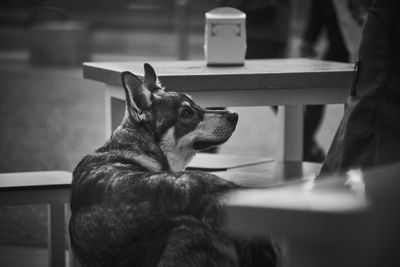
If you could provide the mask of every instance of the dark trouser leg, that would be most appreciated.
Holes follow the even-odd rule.
[[[396,0],[386,0],[382,1],[373,1],[365,25],[359,53],[359,66],[346,111],[328,153],[321,172],[322,174],[341,173],[353,168],[367,168],[400,161],[400,122],[399,118],[400,108],[400,2]]]
[[[316,134],[324,115],[325,107],[324,105],[309,105],[305,107],[304,118],[304,129],[303,142],[304,146],[303,153],[303,161],[319,162],[323,162],[324,158],[325,158],[325,154],[322,148],[317,144],[316,139]]]

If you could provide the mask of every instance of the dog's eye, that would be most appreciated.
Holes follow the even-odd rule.
[[[189,118],[193,115],[193,111],[192,110],[188,108],[184,108],[181,112],[181,114],[180,114],[182,118]]]

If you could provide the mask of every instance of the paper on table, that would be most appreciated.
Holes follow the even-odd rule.
[[[197,153],[193,160],[189,163],[188,168],[191,169],[217,170],[224,170],[264,163],[273,161],[273,159],[267,157],[263,158],[251,157],[244,157],[240,156],[219,154],[201,153]]]
[[[245,172],[227,171],[222,172],[214,172],[212,173],[225,179],[233,182],[244,187],[255,188],[263,188],[284,186],[288,185],[304,183],[312,181],[315,179],[315,176],[310,175],[306,177],[301,177],[294,179],[286,180],[286,181],[281,178],[276,176],[276,174],[271,171],[270,173],[253,173]]]

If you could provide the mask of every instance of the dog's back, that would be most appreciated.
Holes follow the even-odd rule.
[[[188,96],[171,92],[165,92],[158,83],[153,69],[149,65],[145,65],[145,83],[132,74],[124,72],[123,79],[127,102],[125,119],[104,146],[84,158],[74,170],[72,183],[70,233],[72,248],[84,266],[240,266],[264,266],[275,262],[275,255],[270,243],[262,241],[258,245],[254,242],[234,241],[223,229],[220,198],[224,193],[236,187],[230,182],[216,176],[201,172],[187,172],[183,170],[197,150],[220,144],[227,140],[235,129],[237,118],[236,114],[226,111],[213,111],[204,109],[196,105]]]

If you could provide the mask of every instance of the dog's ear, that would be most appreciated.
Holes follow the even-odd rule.
[[[125,91],[126,99],[126,103],[128,110],[133,117],[137,122],[144,121],[148,119],[145,112],[142,111],[150,109],[152,101],[151,102],[152,94],[144,85],[140,78],[130,72],[126,71],[122,73],[122,83]]]
[[[153,93],[155,91],[160,88],[156,73],[151,65],[147,63],[145,63],[144,66],[144,72],[145,70],[144,77],[144,83],[145,87]]]

